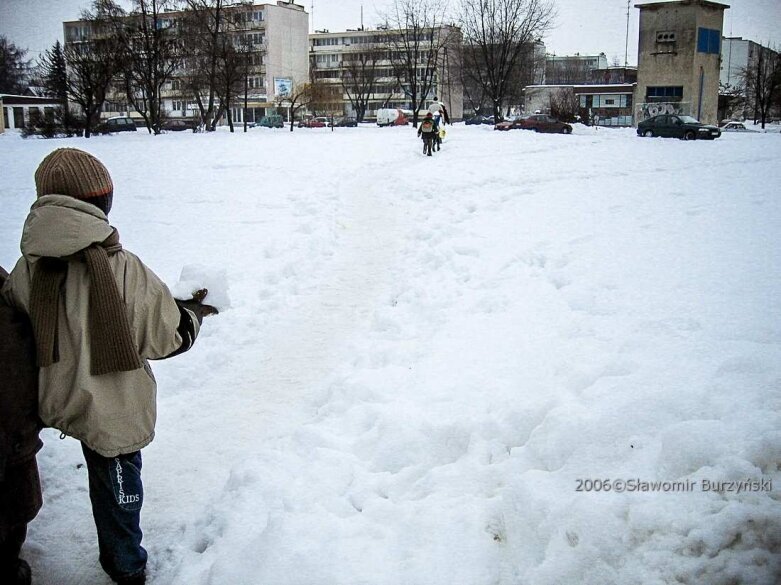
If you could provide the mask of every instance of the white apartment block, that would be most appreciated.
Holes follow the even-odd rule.
[[[332,111],[324,113],[355,116],[355,112],[342,84],[346,65],[352,56],[358,53],[372,51],[385,52],[387,57],[376,60],[377,74],[374,92],[370,97],[366,114],[367,119],[375,118],[377,109],[388,108],[413,109],[410,99],[399,85],[388,54],[391,49],[389,37],[394,31],[381,29],[375,30],[362,29],[339,32],[317,32],[309,36],[311,76],[315,80],[332,86],[337,96],[329,106]],[[432,101],[435,96],[444,103],[452,119],[457,120],[463,118],[463,87],[456,69],[460,47],[460,31],[452,27],[443,27],[442,31],[454,40],[443,46],[434,80],[434,86],[426,97],[426,101]]]
[[[279,105],[281,98],[278,94],[280,88],[307,82],[309,77],[308,35],[309,16],[304,7],[295,3],[280,0],[275,3],[257,3],[253,0],[226,6],[225,11],[241,24],[229,33],[250,46],[250,67],[247,79],[247,99],[248,121],[255,121]],[[175,76],[163,88],[163,104],[169,118],[194,118],[198,116],[198,107],[194,97],[185,88],[183,82]],[[122,91],[117,88],[112,92],[103,108],[102,117],[124,114],[136,117]],[[83,20],[63,23],[66,44],[88,42],[90,35],[89,25]],[[244,91],[235,101],[232,108],[233,120],[237,123],[243,122]],[[176,28],[184,12],[168,12],[162,20],[165,28]]]

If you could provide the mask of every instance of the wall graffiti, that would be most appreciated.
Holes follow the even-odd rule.
[[[686,115],[690,115],[690,104],[687,102],[653,102],[637,104],[637,113],[636,120],[641,121],[659,115],[667,114]]]

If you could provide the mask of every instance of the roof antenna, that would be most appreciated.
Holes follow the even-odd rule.
[[[315,32],[314,13],[314,0],[311,1],[310,13],[310,17],[312,29],[312,32]]]
[[[360,19],[361,25],[360,30],[363,31],[364,29],[363,10],[363,4],[361,4],[360,11],[361,18]]]

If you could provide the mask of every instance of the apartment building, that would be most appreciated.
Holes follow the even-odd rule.
[[[260,3],[245,0],[225,7],[225,19],[233,23],[228,34],[248,52],[249,71],[246,76],[248,121],[252,122],[266,114],[269,109],[276,108],[284,97],[282,93],[294,85],[308,81],[309,59],[307,48],[308,40],[309,16],[304,7],[293,2]],[[163,106],[169,118],[194,118],[198,116],[199,109],[194,96],[184,80],[187,66],[187,47],[184,46],[185,64],[163,88]],[[140,120],[140,115],[133,111],[120,85],[110,92],[101,114],[103,118],[125,113]],[[92,33],[88,21],[63,22],[66,45],[89,42]],[[185,12],[173,11],[164,14],[160,26],[174,30],[181,26]],[[244,92],[241,91],[241,105],[232,109],[234,122],[243,122]]]
[[[608,61],[604,52],[597,55],[562,55],[548,54],[545,58],[545,75],[544,84],[551,85],[567,84],[569,85],[590,83],[594,81],[594,72],[598,70],[608,70]]]
[[[740,37],[724,37],[722,41],[720,79],[720,88],[724,99],[720,100],[720,118],[734,117],[739,118],[748,118],[755,115],[755,98],[745,87],[744,77],[745,71],[753,71],[757,67],[761,54],[764,59],[776,58],[776,52],[753,41],[744,39]]]
[[[347,80],[355,62],[362,54],[365,61],[368,54],[375,81],[372,94],[368,96],[368,105],[365,117],[372,120],[379,108],[390,108],[413,109],[411,101],[394,73],[391,58],[393,30],[384,29],[360,29],[339,32],[319,31],[309,36],[310,64],[312,78],[330,88],[330,102],[325,113],[355,116],[356,112],[348,93],[350,84]],[[461,44],[461,34],[459,28],[446,26],[429,33],[443,35],[447,38],[442,49],[435,73],[433,87],[425,99],[432,100],[436,96],[444,103],[452,119],[459,120],[463,118],[463,87],[456,68]],[[427,49],[424,42],[422,49]]]
[[[730,6],[706,0],[678,0],[666,2],[639,4],[640,18],[638,81],[635,104],[636,109],[635,122],[662,113],[690,114],[705,123],[718,124],[718,105],[722,33],[724,12]]]

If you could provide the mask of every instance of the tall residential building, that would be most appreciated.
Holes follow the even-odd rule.
[[[722,95],[726,98],[722,104],[724,111],[720,113],[722,117],[739,117],[746,118],[755,115],[755,108],[754,97],[747,89],[745,83],[744,76],[747,71],[753,71],[758,65],[760,54],[764,53],[762,58],[775,58],[776,52],[753,41],[744,39],[740,37],[726,37],[722,41],[720,87]]]
[[[307,47],[309,16],[303,6],[280,0],[275,3],[258,3],[251,0],[225,6],[224,18],[232,23],[227,34],[248,50],[248,73],[246,77],[248,100],[248,121],[254,121],[279,104],[280,93],[290,86],[308,81],[309,61]],[[185,58],[185,67],[179,69],[165,85],[162,92],[164,108],[169,118],[196,118],[199,110],[194,94],[185,82],[188,49],[185,44],[183,51]],[[137,117],[119,85],[110,93],[101,116],[106,117],[122,113]],[[87,21],[73,21],[63,23],[66,45],[88,43],[93,34]],[[175,30],[181,25],[186,13],[178,11],[166,12],[161,20],[161,26]],[[244,92],[242,88],[240,106],[235,101],[232,111],[234,122],[243,122]]]
[[[593,82],[594,70],[608,70],[608,61],[604,52],[597,55],[566,55],[560,56],[553,54],[546,55],[545,62],[545,77],[544,84],[551,85],[570,84],[584,84]]]
[[[706,123],[716,124],[718,120],[718,105],[721,47],[724,11],[730,6],[706,0],[680,0],[674,1],[634,5],[640,10],[638,79],[635,123],[659,113],[675,113],[691,115]]]
[[[331,87],[331,96],[327,112],[355,116],[356,112],[351,97],[351,75],[366,79],[367,74],[375,79],[373,91],[368,97],[367,118],[373,118],[379,108],[413,109],[409,97],[395,75],[390,53],[393,49],[392,35],[397,34],[392,30],[383,29],[373,30],[362,29],[339,32],[320,31],[309,36],[311,75],[313,79]],[[436,96],[444,103],[452,119],[461,119],[463,115],[463,87],[457,71],[458,53],[461,47],[461,34],[459,28],[446,26],[436,30],[436,34],[446,35],[434,77],[433,87],[426,97],[430,101]],[[357,71],[362,61],[364,65],[361,73]],[[421,47],[424,51],[429,44],[425,43]]]

